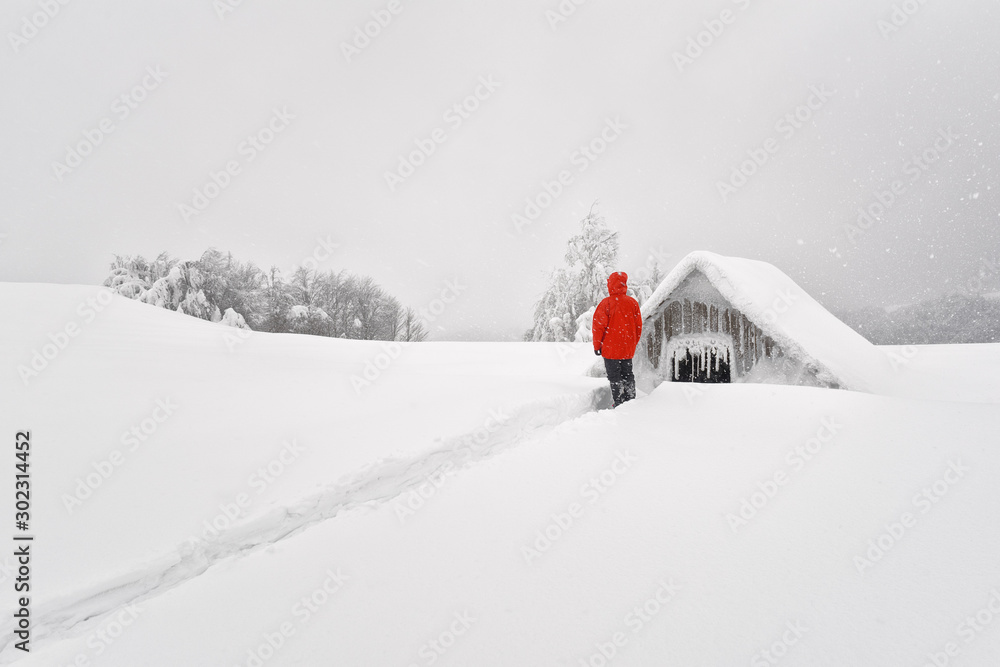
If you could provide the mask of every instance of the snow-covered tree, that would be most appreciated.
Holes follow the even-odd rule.
[[[138,300],[160,307],[173,310],[211,321],[221,321],[221,313],[218,307],[210,303],[202,290],[202,275],[195,262],[182,262],[173,266],[167,275],[156,280],[145,293],[138,297]]]
[[[288,317],[289,322],[288,327],[289,332],[294,333],[333,337],[333,322],[329,315],[322,309],[313,305],[305,305],[299,304],[291,307]]]
[[[577,317],[575,324],[575,329],[574,342],[591,342],[593,338],[592,328],[593,318],[596,306],[585,311]]]
[[[570,238],[565,258],[570,272],[571,297],[574,308],[573,319],[581,312],[599,303],[607,294],[607,278],[616,268],[619,249],[618,232],[610,229],[603,217],[595,213],[596,202],[581,223],[581,232]]]
[[[115,256],[110,273],[104,284],[119,294],[149,304],[173,310],[211,321],[221,321],[222,310],[212,288],[225,281],[225,277],[212,272],[213,251],[207,251],[202,260],[182,263],[163,252],[151,262],[140,255],[132,256]],[[232,307],[227,303],[222,303],[225,308]],[[205,262],[206,256],[211,262]]]
[[[387,294],[370,277],[350,278],[344,283],[345,297],[345,320],[348,324],[345,333],[348,338],[368,340],[387,339],[389,332],[385,325],[387,312],[390,308]]]
[[[595,212],[595,205],[581,222],[581,231],[569,239],[565,256],[566,266],[554,269],[550,275],[549,285],[535,306],[534,325],[524,336],[525,340],[560,342],[574,340],[581,336],[579,319],[582,314],[594,308],[607,294],[607,278],[614,269],[619,249],[618,232],[611,230],[603,217]]]
[[[251,330],[251,328],[246,322],[244,317],[231,308],[229,308],[224,312],[220,322],[221,324],[235,328],[246,330]]]
[[[344,337],[346,329],[345,323],[347,294],[345,288],[348,277],[342,272],[329,271],[315,274],[312,282],[310,299],[325,311],[331,317],[332,337]]]
[[[259,318],[259,328],[263,331],[277,333],[290,332],[291,314],[291,309],[296,303],[293,289],[287,283],[283,281],[280,270],[276,267],[272,267],[265,277],[262,298],[262,311]]]
[[[554,321],[562,322],[564,315],[569,314],[572,309],[570,295],[569,277],[565,268],[555,268],[550,275],[549,286],[535,305],[534,320],[534,327],[526,333],[525,339],[531,341],[541,341],[546,342],[567,340],[563,327],[559,325],[558,330],[552,326]]]
[[[103,284],[123,296],[133,299],[140,299],[152,286],[156,281],[167,276],[173,267],[178,264],[178,260],[170,257],[168,253],[163,252],[151,262],[140,255],[115,255],[110,267],[110,274]]]
[[[232,309],[247,320],[251,324],[257,324],[256,319],[261,308],[265,276],[261,270],[251,262],[243,263],[233,258],[231,253],[223,253],[213,248],[209,248],[196,263],[202,279],[202,289],[209,303],[217,307],[223,312]]]
[[[423,320],[415,310],[411,308],[407,308],[400,314],[399,325],[395,340],[407,342],[421,341],[425,339],[428,334],[426,327]]]
[[[636,273],[630,274],[629,285],[629,293],[641,304],[645,302],[664,279],[666,275],[660,266],[658,262],[649,262],[653,265],[640,268]]]
[[[201,289],[188,289],[176,309],[179,312],[193,316],[198,318],[215,322],[221,321],[222,317],[220,309],[215,305],[210,303],[204,293]]]

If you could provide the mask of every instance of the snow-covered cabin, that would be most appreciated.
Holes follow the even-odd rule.
[[[633,361],[638,382],[648,388],[664,381],[725,382],[760,382],[808,385],[871,391],[887,365],[886,354],[834,316],[776,267],[761,261],[722,256],[698,250],[688,255],[674,268],[642,306],[643,334]]]

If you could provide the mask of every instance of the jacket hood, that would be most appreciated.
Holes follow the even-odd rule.
[[[626,294],[627,290],[627,274],[624,272],[615,272],[610,275],[607,281],[608,291],[611,296],[617,296]]]

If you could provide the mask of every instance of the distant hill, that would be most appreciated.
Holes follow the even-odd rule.
[[[872,342],[885,345],[959,343],[991,343],[1000,342],[1000,294],[991,293],[982,295],[951,294],[910,305],[892,308],[867,308],[837,313],[838,317]]]

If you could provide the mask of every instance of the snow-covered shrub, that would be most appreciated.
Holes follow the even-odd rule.
[[[249,326],[246,322],[243,316],[231,308],[227,308],[220,321],[220,324],[244,330],[250,330]]]
[[[592,326],[593,322],[593,316],[597,306],[589,309],[576,318],[576,332],[574,338],[575,342],[593,342]]]

